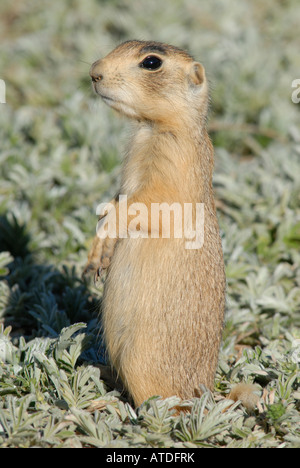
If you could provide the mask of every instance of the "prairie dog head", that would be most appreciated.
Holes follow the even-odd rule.
[[[182,123],[187,116],[197,120],[197,115],[206,115],[208,98],[207,93],[207,83],[204,69],[202,65],[194,60],[189,54],[178,48],[158,42],[140,41],[129,41],[120,45],[104,58],[97,61],[92,65],[90,72],[94,89],[102,98],[104,102],[119,112],[137,120],[174,124],[179,121]]]

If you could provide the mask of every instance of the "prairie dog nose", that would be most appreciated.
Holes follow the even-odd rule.
[[[102,80],[103,79],[103,75],[100,72],[100,68],[101,60],[98,60],[92,65],[89,73],[91,77],[93,82],[98,82]]]

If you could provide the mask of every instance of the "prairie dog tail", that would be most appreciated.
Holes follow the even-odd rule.
[[[256,393],[258,389],[254,384],[240,383],[233,387],[230,392],[227,398],[235,402],[239,400],[247,410],[253,410],[256,406],[259,400],[259,396]]]

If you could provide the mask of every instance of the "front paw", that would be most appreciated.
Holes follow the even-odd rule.
[[[82,278],[85,279],[93,275],[95,284],[102,275],[102,269],[100,264],[90,263],[88,262],[85,266],[82,273]]]
[[[93,275],[94,275],[96,281],[101,275],[101,259],[103,251],[103,244],[104,240],[99,238],[98,236],[95,236],[92,246],[89,252],[88,257],[87,263],[84,268],[82,275],[83,278]]]
[[[94,275],[94,279],[95,283],[99,280],[110,265],[114,250],[116,239],[110,239],[108,238],[104,239],[100,239],[97,235],[94,239],[92,248],[88,256],[88,261],[84,269],[82,274],[83,278],[89,276]]]

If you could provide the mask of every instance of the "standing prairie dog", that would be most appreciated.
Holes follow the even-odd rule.
[[[213,148],[206,129],[206,120],[208,108],[208,87],[203,66],[185,52],[175,47],[157,42],[129,41],[119,46],[105,57],[92,65],[90,73],[96,93],[100,95],[105,103],[134,121],[134,132],[123,165],[119,194],[103,214],[88,262],[90,269],[109,266],[104,289],[102,317],[104,335],[110,359],[137,406],[154,394],[164,398],[175,395],[185,399],[199,394],[199,387],[203,385],[212,390],[217,363],[224,317],[225,281],[223,257],[212,187]],[[197,233],[196,206],[203,206],[204,236],[202,244],[191,248],[184,236],[180,237],[174,227],[169,230],[169,236],[164,235],[163,216],[161,212],[155,233],[151,231],[152,207],[163,203],[167,206],[192,206],[193,230]],[[127,199],[126,221],[120,222],[120,194]],[[116,235],[105,238],[105,229],[115,218]],[[146,208],[136,221],[136,203]],[[178,212],[170,210],[170,222],[175,224]],[[141,237],[132,234],[132,226],[140,230]]]

